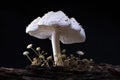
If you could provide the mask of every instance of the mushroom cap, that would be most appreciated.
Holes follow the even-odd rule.
[[[38,24],[41,25],[48,25],[46,26],[55,25],[64,26],[68,26],[70,23],[68,16],[67,16],[61,11],[59,11],[55,12],[51,11],[46,14],[39,20]]]
[[[51,11],[49,12],[42,17],[41,18],[39,17],[33,20],[29,26],[28,24],[28,27],[26,29],[26,33],[29,33],[30,35],[40,39],[44,39],[48,38],[51,39],[51,37],[52,33],[56,30],[54,29],[57,29],[59,33],[59,39],[62,43],[67,44],[77,43],[84,42],[86,37],[85,34],[85,32],[81,25],[74,19],[76,18],[67,18],[69,17],[65,15],[62,11],[59,11],[55,12]]]
[[[82,26],[78,23],[77,22],[74,18],[71,18],[70,21],[70,26],[69,26],[62,30],[60,37],[60,41],[65,44],[69,44],[76,43],[84,42],[86,38],[84,28],[83,30]]]
[[[28,55],[29,53],[30,52],[27,51],[23,52],[23,55]]]

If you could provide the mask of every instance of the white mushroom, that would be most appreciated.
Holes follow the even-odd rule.
[[[23,55],[27,56],[27,57],[30,61],[31,63],[32,61],[32,59],[28,56],[29,52],[28,51],[25,51],[24,53],[23,51]]]
[[[68,16],[67,16],[61,11],[54,12],[52,11],[50,12],[49,12],[42,17],[40,18],[39,16],[37,19],[33,20],[33,22],[29,25],[28,26],[26,29],[26,33],[29,33],[30,35],[40,39],[44,39],[49,38],[51,41],[53,49],[53,54],[56,67],[57,66],[63,66],[63,64],[62,59],[58,58],[59,57],[55,55],[61,55],[60,48],[60,44],[59,40],[64,44],[68,44],[77,43],[84,42],[86,37],[85,34],[84,30],[80,24],[73,18],[70,18],[69,20]]]

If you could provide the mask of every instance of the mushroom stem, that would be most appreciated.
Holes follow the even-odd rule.
[[[32,48],[31,48],[36,55],[39,56],[39,54]]]
[[[55,30],[52,34],[51,39],[52,44],[53,52],[54,61],[56,66],[63,66],[63,62],[61,58],[60,47],[59,37],[59,33],[56,28]]]
[[[26,54],[27,58],[30,60],[31,64],[32,62],[31,58],[27,55]]]

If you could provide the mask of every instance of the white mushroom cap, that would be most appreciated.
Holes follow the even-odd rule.
[[[28,55],[29,53],[30,52],[27,51],[23,52],[23,55]]]
[[[29,33],[30,35],[38,38],[41,39],[51,38],[51,36],[55,29],[56,27],[59,31],[59,37],[60,35],[59,39],[62,43],[66,44],[70,44],[75,43],[84,42],[86,37],[85,38],[85,34],[84,30],[80,24],[73,18],[69,19],[68,16],[67,16],[61,11],[54,12],[52,11],[50,12],[49,12],[42,17],[40,18],[39,16],[37,19],[33,20],[33,22],[29,25],[28,26],[26,29],[26,33]]]
[[[38,23],[40,25],[48,25],[46,26],[55,25],[64,26],[68,26],[70,23],[68,16],[67,16],[61,11],[54,12],[52,11],[50,12],[49,12],[42,17]]]
[[[32,21],[28,26],[26,29],[26,33],[28,33],[32,31],[34,31],[38,29],[38,23],[40,19],[40,17],[38,17]]]
[[[84,30],[80,24],[74,19],[76,18],[71,18],[70,21],[70,26],[65,28],[61,34],[60,39],[61,42],[65,44],[69,44],[76,43],[84,42],[86,37],[85,34]]]

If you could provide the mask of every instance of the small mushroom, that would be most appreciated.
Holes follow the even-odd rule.
[[[27,57],[30,61],[31,62],[32,62],[31,58],[28,56],[29,52],[27,51],[26,51],[22,53],[24,54],[23,55],[27,56]]]
[[[32,49],[30,50],[34,51],[34,53],[38,56],[40,55],[31,47],[34,45],[30,44],[27,46],[27,49]]]
[[[74,19],[76,18],[68,18],[68,16],[67,16],[61,11],[54,12],[52,11],[50,12],[49,12],[42,17],[41,18],[39,17],[32,21],[31,24],[30,23],[26,29],[26,33],[29,33],[30,35],[40,39],[45,39],[49,38],[51,41],[53,50],[53,54],[56,67],[57,66],[63,66],[63,64],[62,59],[58,59],[58,56],[55,55],[61,55],[60,46],[60,42],[58,41],[60,41],[64,44],[70,44],[84,42],[86,37],[85,34],[84,30],[80,24]]]

